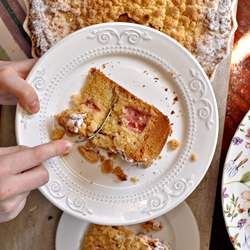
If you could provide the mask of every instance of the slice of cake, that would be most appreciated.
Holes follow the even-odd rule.
[[[161,242],[157,239],[154,239],[145,235],[141,233],[142,234],[135,235],[132,231],[128,230],[123,226],[106,226],[93,224],[90,229],[90,230],[85,237],[82,245],[81,250],[113,250],[155,250],[159,249],[164,250],[171,250],[167,242]]]
[[[144,102],[116,83],[107,77],[99,69],[92,68],[89,73],[87,80],[80,93],[72,98],[74,108],[70,110],[66,110],[57,116],[59,124],[67,131],[78,134],[85,137],[91,136],[102,124],[111,108],[112,112],[98,135],[91,140],[97,146],[109,150],[115,153],[119,152],[123,158],[127,160],[130,164],[145,167],[150,166],[160,153],[171,131],[170,123],[168,117],[160,112],[157,108]]]

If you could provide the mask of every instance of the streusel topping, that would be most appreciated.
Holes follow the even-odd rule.
[[[232,25],[231,16],[231,0],[27,0],[28,12],[28,28],[32,41],[36,56],[40,56],[61,39],[71,33],[81,28],[95,24],[109,22],[131,22],[148,26],[156,29],[172,37],[189,50],[198,60],[204,69],[208,76],[211,76],[217,64],[224,58]]]

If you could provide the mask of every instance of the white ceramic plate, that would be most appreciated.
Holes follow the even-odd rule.
[[[200,250],[200,243],[199,232],[195,218],[192,213],[188,205],[184,202],[177,207],[171,211],[165,214],[157,219],[162,222],[163,227],[161,231],[156,232],[150,230],[150,235],[161,240],[165,240],[169,243],[173,250],[187,250],[185,249]],[[88,222],[80,220],[65,213],[63,213],[58,225],[56,236],[56,250],[80,250],[80,245],[83,239],[84,235],[90,224]],[[142,232],[142,224],[137,224],[135,225],[126,226],[127,229],[131,230],[136,233]]]
[[[158,31],[139,25],[123,23],[107,23],[85,28],[65,38],[48,51],[37,63],[30,73],[27,79],[38,92],[41,102],[41,109],[39,113],[34,115],[29,115],[18,106],[16,114],[16,132],[18,144],[33,146],[49,141],[54,122],[54,116],[70,106],[70,97],[79,92],[86,78],[89,69],[94,66],[101,69],[106,75],[146,102],[154,105],[165,114],[169,116],[174,131],[169,139],[176,139],[181,142],[181,146],[175,151],[168,151],[167,146],[162,150],[161,157],[151,168],[143,169],[129,166],[128,163],[118,158],[115,164],[121,166],[128,176],[128,181],[122,182],[118,181],[116,176],[103,174],[98,164],[86,163],[75,148],[67,157],[57,157],[45,162],[50,174],[50,182],[39,190],[55,205],[66,212],[81,219],[96,223],[116,225],[120,224],[133,224],[157,217],[175,207],[191,193],[203,178],[209,166],[213,156],[217,140],[218,128],[218,119],[217,106],[213,91],[209,81],[203,70],[191,54],[174,40]],[[194,162],[190,160],[192,153],[197,154],[198,160]],[[136,184],[130,181],[130,177],[136,177],[140,180]],[[177,95],[178,101],[174,101]]]
[[[250,110],[245,116],[239,126],[233,138],[226,157],[223,173],[222,186],[222,204],[224,217],[227,229],[232,243],[236,249],[250,250]]]

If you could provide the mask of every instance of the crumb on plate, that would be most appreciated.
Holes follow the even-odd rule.
[[[168,141],[168,145],[170,146],[171,150],[175,150],[180,146],[180,142],[176,139],[171,139],[173,140]]]
[[[161,221],[160,221],[156,219],[151,219],[153,220],[150,220],[146,222],[145,223],[143,226],[143,227],[148,233],[151,230],[156,231],[160,231],[163,227]]]
[[[103,173],[111,173],[113,170],[113,161],[109,159],[107,159],[103,161],[101,167]]]
[[[131,179],[130,180],[135,183],[139,181],[140,180],[136,177],[131,177]]]
[[[52,131],[51,140],[55,140],[62,139],[65,134],[65,131],[61,129],[55,129]]]
[[[92,163],[94,163],[98,162],[99,158],[97,153],[93,150],[87,149],[87,148],[83,146],[79,146],[78,149],[78,150],[83,157],[88,161]]]
[[[198,159],[196,154],[193,153],[191,156],[191,160],[193,161],[197,161],[197,159]]]
[[[114,168],[112,172],[114,174],[122,181],[127,181],[127,176],[122,169],[118,166]]]

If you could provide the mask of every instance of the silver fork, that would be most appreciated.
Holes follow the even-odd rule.
[[[99,130],[95,130],[97,131],[91,136],[82,140],[75,142],[73,143],[76,144],[82,143],[89,140],[93,138],[98,134],[105,124],[112,111],[112,108],[107,115],[104,121],[98,129]]]
[[[93,135],[87,138],[83,139],[79,141],[74,142],[73,144],[77,144],[82,143],[91,139],[95,137],[101,130],[105,124],[110,115],[117,100],[117,97],[114,102],[113,100],[113,102],[110,110],[105,118],[105,119],[101,125],[95,132]]]

